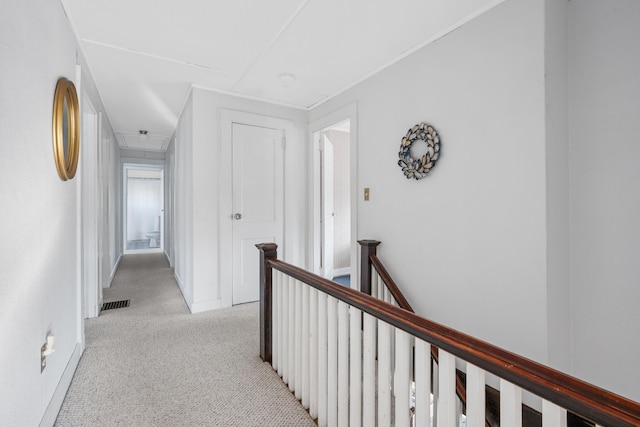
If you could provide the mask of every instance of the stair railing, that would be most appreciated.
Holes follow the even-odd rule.
[[[361,273],[360,288],[362,292],[397,306],[413,313],[415,312],[410,304],[380,260],[377,255],[377,248],[381,242],[376,240],[362,240],[358,241],[361,247]],[[466,388],[460,378],[456,376],[455,381],[456,394],[460,400],[462,407],[461,411],[466,412]],[[437,347],[431,345],[431,354],[433,362],[437,364],[439,359]],[[490,427],[489,423],[485,421],[485,427]]]
[[[486,372],[500,378],[501,406],[500,410],[501,424],[505,426],[521,426],[522,389],[540,397],[544,427],[567,426],[567,410],[602,426],[630,427],[640,425],[640,404],[589,384],[495,346],[439,324],[359,291],[348,288],[277,259],[277,246],[272,243],[257,245],[260,251],[260,354],[263,360],[270,363],[320,426],[411,426],[411,365],[415,365],[415,426],[428,426],[434,411],[429,407],[432,388],[439,388],[436,425],[445,427],[459,425],[459,413],[456,409],[455,375],[456,363],[466,363],[467,399],[466,423],[468,427],[479,427],[485,425],[484,389]],[[431,345],[439,348],[438,371],[431,386]],[[392,384],[395,392],[394,400],[390,392]],[[393,341],[395,353],[389,352]]]

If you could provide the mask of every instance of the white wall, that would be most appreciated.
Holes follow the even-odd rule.
[[[191,307],[194,293],[193,272],[193,211],[194,207],[193,190],[193,104],[193,94],[191,94],[187,101],[179,119],[172,144],[175,151],[174,197],[176,209],[174,213],[174,234],[175,238],[174,245],[175,249],[174,274],[187,304]]]
[[[310,122],[354,101],[358,103],[358,195],[358,238],[381,239],[380,256],[419,314],[543,362],[547,360],[546,309],[545,148],[543,42],[543,5],[541,1],[513,0],[502,4],[407,58],[312,111]],[[442,156],[428,177],[420,181],[406,180],[397,164],[400,143],[408,128],[425,120],[436,127],[442,138]],[[371,187],[371,202],[362,201],[363,187]]]
[[[2,237],[0,241],[0,349],[0,422],[4,425],[47,425],[52,424],[81,353],[82,328],[79,271],[78,222],[79,179],[62,182],[57,174],[53,159],[51,123],[54,88],[59,77],[64,76],[75,82],[77,57],[76,43],[60,3],[42,0],[28,2],[5,2],[0,15],[0,135],[4,154],[0,157],[0,180]],[[40,349],[49,331],[56,336],[55,353],[48,357],[46,370],[40,374]],[[87,70],[81,79],[89,97],[93,97],[91,78]],[[93,104],[102,111],[100,99],[92,99]]]
[[[175,216],[176,262],[176,274],[179,278],[185,299],[193,312],[216,308],[223,306],[221,286],[230,286],[230,278],[220,272],[220,251],[230,250],[232,243],[221,237],[220,227],[231,227],[230,218],[220,214],[219,195],[230,184],[226,178],[220,177],[220,163],[232,161],[221,157],[221,110],[226,109],[281,118],[293,121],[295,129],[294,135],[289,136],[285,153],[285,243],[279,250],[279,256],[294,264],[304,265],[306,241],[306,178],[305,161],[306,157],[305,135],[308,112],[194,88],[180,119],[176,134],[175,150],[176,156],[175,186],[176,208]]]
[[[164,242],[165,254],[169,262],[171,267],[175,267],[175,222],[174,218],[175,192],[175,136],[173,137],[165,153],[165,177],[164,182],[165,186],[164,190],[165,210],[164,221],[165,219],[165,229]]]
[[[123,204],[122,195],[122,176],[120,160],[120,149],[114,133],[109,125],[105,130],[104,118],[103,114],[103,131],[107,134],[103,135],[103,142],[107,138],[110,151],[107,177],[107,212],[108,218],[106,223],[103,228],[105,232],[103,254],[106,254],[105,259],[105,268],[103,268],[103,286],[107,287],[110,286],[115,274],[121,256],[123,252],[123,237],[121,232],[123,225],[122,217],[123,213],[122,204]]]
[[[637,126],[640,115],[640,58],[638,47],[640,36],[640,2],[620,0],[602,1],[585,0],[569,2],[570,90],[571,222],[573,316],[572,320],[574,369],[577,375],[640,402],[640,341],[637,336],[640,323],[640,259],[638,245],[640,241],[640,192],[638,188],[640,181],[640,143]]]
[[[546,147],[547,237],[547,290],[546,301],[547,305],[548,365],[571,374],[571,313],[570,268],[570,225],[569,154],[568,121],[568,1],[545,0],[545,129]]]

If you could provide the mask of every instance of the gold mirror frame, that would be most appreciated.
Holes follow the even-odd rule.
[[[53,142],[54,156],[56,167],[58,174],[63,181],[72,179],[75,175],[77,168],[79,154],[80,134],[79,107],[77,93],[74,84],[62,76],[57,83],[54,96],[53,111]]]

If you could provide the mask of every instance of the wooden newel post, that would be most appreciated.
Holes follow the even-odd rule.
[[[377,249],[377,246],[382,242],[374,240],[359,240],[358,242],[361,246],[361,257],[360,288],[361,292],[371,295],[372,289],[372,276],[371,272],[372,268],[370,258],[371,255],[376,255]]]
[[[255,245],[260,252],[260,356],[263,361],[272,363],[272,269],[267,261],[270,259],[277,259],[277,244],[273,243],[263,243]]]

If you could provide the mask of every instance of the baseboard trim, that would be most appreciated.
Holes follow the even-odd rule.
[[[103,288],[107,288],[111,287],[113,281],[122,258],[123,254],[121,253],[118,257],[110,274],[110,276],[108,282],[106,286],[103,286]]]
[[[344,267],[346,268],[334,269],[333,274],[333,276],[336,277],[351,274],[351,268],[349,267]]]
[[[174,273],[174,277],[177,283],[182,295],[189,310],[192,314],[197,313],[218,309],[223,307],[222,300],[218,299],[202,301],[192,301],[191,295],[185,292],[185,288],[183,283],[181,279],[178,274]]]
[[[172,267],[172,262],[170,257],[167,251],[164,251],[164,254],[170,267]]]
[[[222,299],[216,299],[214,300],[210,300],[198,302],[193,302],[189,308],[192,313],[198,313],[207,311],[211,310],[220,309],[222,306]]]
[[[184,285],[179,275],[174,270],[174,277],[182,295],[185,302],[190,311],[191,311],[191,295],[186,292]]]
[[[41,427],[50,427],[54,425],[67,392],[82,355],[82,343],[77,343],[69,361],[63,373],[39,425]]]

